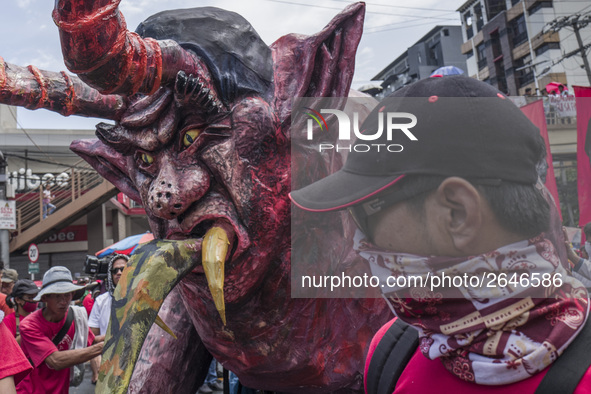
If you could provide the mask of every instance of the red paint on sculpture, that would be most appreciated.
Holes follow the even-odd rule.
[[[72,148],[129,197],[144,205],[155,237],[171,239],[201,238],[216,223],[223,223],[233,242],[225,270],[224,293],[227,321],[224,326],[213,302],[201,265],[194,269],[167,298],[160,315],[180,339],[175,340],[153,328],[146,339],[129,391],[194,393],[207,368],[210,353],[227,368],[235,372],[246,386],[285,392],[354,392],[362,390],[362,373],[365,351],[375,331],[391,316],[382,299],[291,299],[290,292],[290,142],[305,137],[292,135],[290,128],[291,108],[293,97],[347,97],[353,74],[355,54],[362,30],[364,6],[361,2],[348,7],[315,36],[287,35],[268,48],[248,23],[238,15],[214,8],[173,11],[157,14],[140,25],[137,33],[128,32],[116,1],[59,0],[53,15],[59,28],[66,65],[81,78],[46,72],[32,72],[0,61],[0,101],[32,108],[42,107],[68,115],[73,113],[117,120],[115,125],[97,124],[97,140],[73,142]],[[311,171],[326,174],[341,164],[338,157],[327,158],[319,156],[309,159]],[[340,243],[335,235],[315,234],[321,247]],[[17,81],[29,91],[17,90]],[[225,31],[223,39],[215,31]]]

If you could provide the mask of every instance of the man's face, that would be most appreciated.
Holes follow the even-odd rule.
[[[72,300],[73,293],[65,293],[63,294],[47,294],[42,297],[42,301],[46,303],[46,307],[51,313],[53,315],[60,318],[64,317],[67,311]]]
[[[369,224],[371,233],[373,237],[373,243],[378,247],[399,253],[405,253],[423,255],[430,254],[429,239],[424,222],[423,214],[406,202],[400,202],[389,207],[383,212],[370,217]]]
[[[113,283],[116,287],[121,277],[123,269],[124,269],[127,263],[126,259],[120,258],[116,260],[115,260],[112,265],[111,271],[113,282]]]
[[[14,282],[2,282],[1,290],[0,291],[5,294],[9,296],[12,292],[14,286]]]

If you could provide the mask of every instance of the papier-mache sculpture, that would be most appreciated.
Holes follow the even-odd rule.
[[[234,13],[211,7],[160,12],[141,23],[136,33],[128,31],[117,0],[57,0],[53,18],[59,29],[66,66],[79,77],[8,64],[0,58],[0,102],[32,109],[43,108],[66,115],[76,114],[114,120],[116,125],[98,124],[95,140],[73,141],[71,148],[132,199],[143,204],[156,240],[146,246],[131,260],[116,291],[97,392],[195,393],[204,377],[212,355],[249,387],[286,392],[361,392],[364,356],[373,333],[392,316],[381,299],[295,299],[290,297],[290,143],[294,137],[289,128],[294,97],[347,97],[353,75],[355,54],[362,32],[364,3],[351,4],[315,36],[286,35],[268,47],[245,19]],[[322,176],[335,168],[337,158],[316,156],[307,165]],[[319,235],[317,243],[339,244],[341,238]]]

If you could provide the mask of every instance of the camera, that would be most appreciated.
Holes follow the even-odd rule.
[[[97,279],[106,279],[108,275],[108,259],[104,258],[100,259],[95,256],[91,255],[87,255],[86,260],[84,264],[84,271],[85,273],[93,276]]]

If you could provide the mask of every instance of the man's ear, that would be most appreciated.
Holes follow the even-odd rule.
[[[438,221],[439,225],[443,227],[443,231],[452,242],[455,250],[467,254],[472,254],[475,247],[478,248],[480,239],[480,235],[484,219],[482,210],[484,201],[474,186],[469,182],[464,179],[457,177],[451,177],[444,180],[436,191],[435,196],[436,202],[441,214]]]

